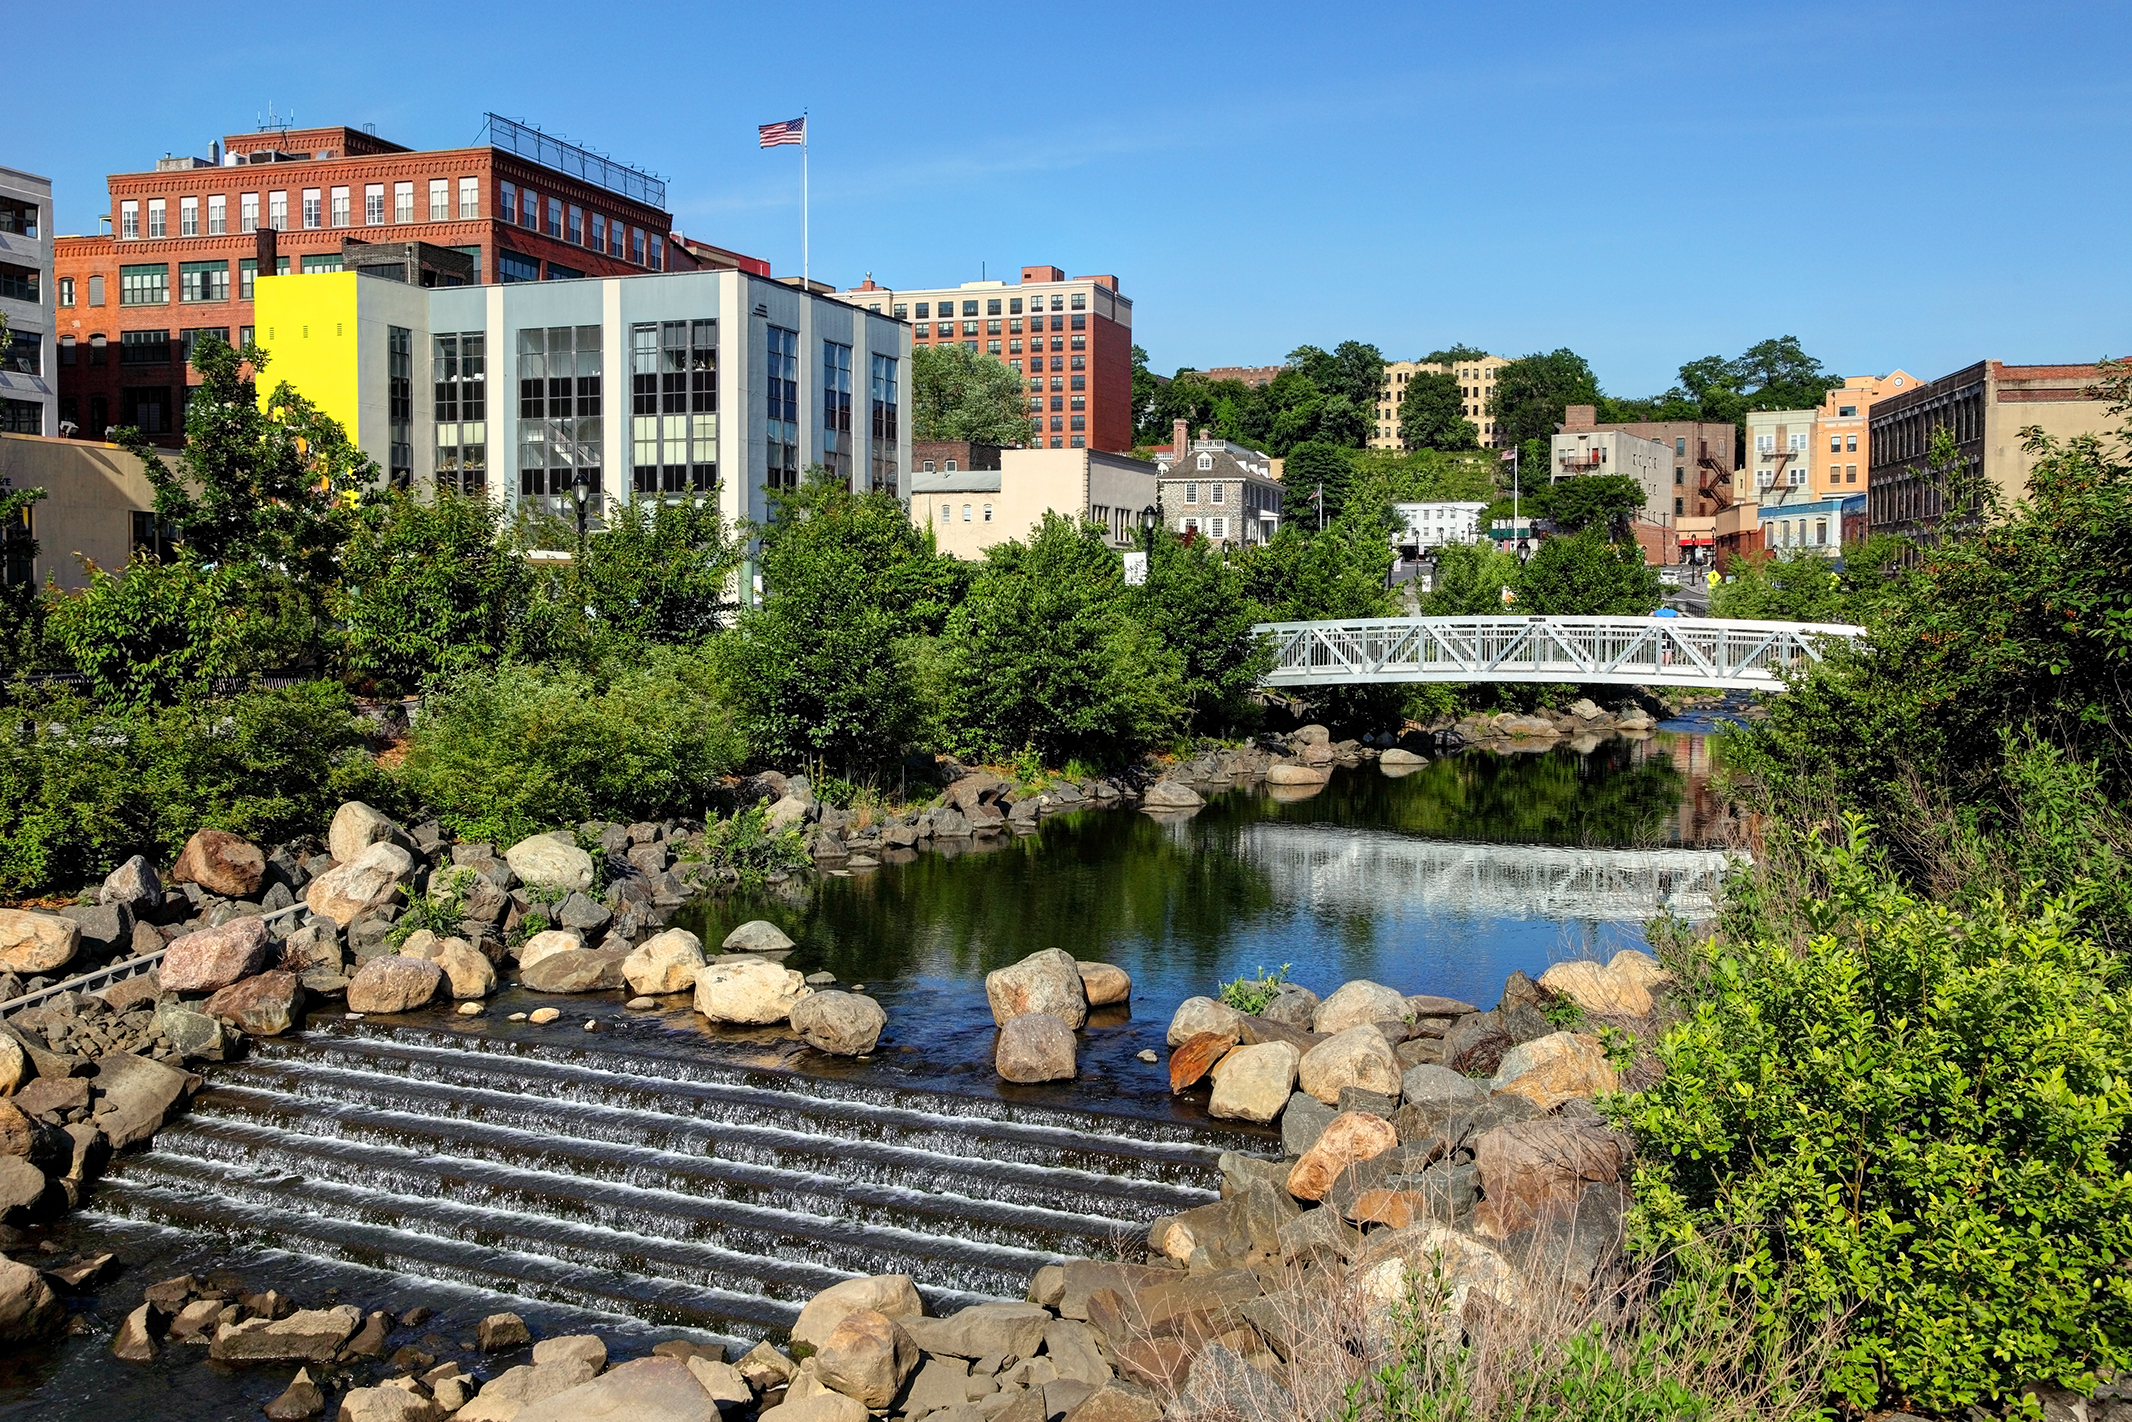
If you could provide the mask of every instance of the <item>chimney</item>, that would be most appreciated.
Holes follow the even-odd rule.
[[[275,275],[278,269],[278,230],[263,223],[256,230],[256,245],[257,275],[263,277]]]
[[[1592,405],[1566,405],[1562,432],[1594,429],[1596,425],[1596,407]]]
[[[1173,420],[1173,453],[1176,460],[1182,460],[1188,451],[1189,446],[1187,421],[1181,418]]]

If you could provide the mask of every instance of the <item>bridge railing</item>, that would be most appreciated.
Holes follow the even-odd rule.
[[[1784,673],[1821,658],[1825,644],[1864,636],[1864,629],[1846,624],[1644,617],[1486,616],[1390,618],[1260,624],[1255,630],[1272,641],[1276,661],[1264,684],[1282,686],[1420,682],[1561,682],[1687,686],[1720,689],[1782,690]]]

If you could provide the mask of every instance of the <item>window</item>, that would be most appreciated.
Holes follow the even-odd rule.
[[[1077,331],[1085,331],[1087,318],[1084,314],[1077,314],[1070,318],[1071,329]]]
[[[1071,430],[1080,431],[1086,431],[1086,416],[1076,415],[1069,418],[1069,422]]]
[[[213,195],[208,198],[208,235],[227,235],[227,200],[225,195]]]
[[[1184,502],[1188,505],[1198,504],[1198,484],[1194,482],[1186,482],[1184,486]]]
[[[519,492],[522,499],[559,512],[571,505],[571,491],[581,474],[590,486],[586,509],[598,508],[603,488],[601,327],[594,325],[522,329],[516,335],[519,396]]]
[[[1857,406],[1839,406],[1838,413],[1839,417],[1855,417],[1857,413]],[[1895,383],[1899,386],[1902,382],[1898,381]]]
[[[1676,496],[1674,500],[1674,511],[1677,516],[1684,514],[1684,509],[1685,501],[1683,497]]]
[[[268,192],[268,206],[267,225],[278,231],[288,231],[288,204],[286,191]]]
[[[254,233],[259,226],[260,206],[258,193],[242,193],[240,197],[240,232],[246,234]]]
[[[645,234],[641,228],[631,228],[631,252],[632,258],[638,265],[644,265],[646,257],[646,245]]]
[[[538,281],[540,277],[539,262],[509,249],[499,248],[497,252],[497,270],[499,283],[528,282]]]
[[[873,489],[893,494],[899,492],[898,465],[899,425],[897,383],[897,360],[891,356],[873,353],[870,357],[869,386],[870,412],[870,475]]]
[[[1684,466],[1676,466],[1674,473],[1674,484],[1678,487],[1684,485]]]
[[[303,189],[301,193],[301,207],[302,227],[307,230],[320,228],[323,224],[321,189]]]
[[[448,221],[451,217],[451,192],[449,180],[440,178],[428,180],[428,220],[432,222]]]
[[[120,240],[135,240],[139,238],[139,203],[134,200],[127,200],[120,203]]]
[[[180,235],[186,237],[195,237],[199,235],[199,205],[197,197],[185,197],[180,199]]]
[[[1676,437],[1675,444],[1675,451],[1676,457],[1684,457],[1685,453],[1685,446],[1686,442],[1685,437]]]
[[[74,277],[63,277],[58,280],[58,306],[62,308],[71,308],[75,306],[76,285]]]
[[[1854,464],[1846,465],[1846,477],[1845,482],[1849,484],[1855,484],[1857,481],[1857,466]]]
[[[170,361],[170,344],[168,330],[134,330],[121,333],[121,353],[119,362],[122,366],[167,365]]]
[[[1832,464],[1828,468],[1828,479],[1831,484],[1840,483],[1841,471],[1841,466]]]
[[[13,330],[8,345],[0,346],[0,370],[35,376],[43,375],[42,362],[43,336],[36,331]]]
[[[175,525],[164,521],[158,521],[151,511],[134,511],[131,516],[132,550],[160,560],[168,559],[174,550],[176,539]]]
[[[413,338],[410,329],[388,325],[388,378],[389,480],[394,487],[405,489],[411,484],[413,471],[412,440],[413,396]]]
[[[166,264],[130,265],[121,267],[121,306],[167,304],[169,297],[168,284],[169,270]]]
[[[509,222],[515,220],[518,202],[516,185],[509,182],[499,182],[499,190],[498,209],[504,221]]]
[[[0,196],[0,233],[36,238],[39,234],[39,206]]]
[[[107,340],[103,334],[92,334],[89,339],[90,352],[89,365],[101,368],[106,362]]]
[[[343,186],[334,188],[330,190],[331,208],[331,225],[336,228],[343,228],[351,225],[351,203],[350,188]]]
[[[530,230],[538,230],[539,222],[539,200],[537,194],[530,190],[522,190],[518,215],[518,222],[521,227]]]
[[[1815,546],[1820,547],[1826,547],[1828,540],[1828,525],[1826,519],[1817,519],[1815,527]]]
[[[1774,453],[1775,447],[1775,434],[1757,434],[1755,438],[1756,450],[1758,454],[1767,455]]]
[[[195,347],[201,337],[211,334],[227,343],[229,336],[228,327],[215,327],[213,328],[188,328],[181,331],[179,361],[191,366]]]
[[[1829,453],[1835,453],[1841,452],[1841,441],[1840,436],[1832,434],[1829,438]]]
[[[979,313],[978,302],[974,300],[964,300],[962,304],[962,315],[966,317],[976,317]]]
[[[1077,335],[1070,338],[1071,342],[1071,348],[1076,351],[1084,351],[1086,339],[1085,335]],[[1054,349],[1057,347],[1054,343]]]
[[[797,387],[798,333],[773,326],[767,328],[767,487],[795,488],[798,484],[797,427],[799,416]]]
[[[1218,506],[1226,503],[1226,483],[1216,482],[1211,485],[1210,492],[1210,503]]]
[[[563,204],[559,198],[551,197],[547,200],[547,221],[545,231],[550,238],[561,238],[563,234]]]
[[[463,221],[479,219],[479,179],[474,177],[460,177],[458,181],[458,218]]]
[[[394,187],[394,213],[393,220],[395,224],[411,224],[414,220],[414,192],[412,182],[395,182]]]
[[[364,223],[369,226],[384,225],[384,190],[382,184],[369,184],[364,187],[365,212]]]
[[[88,280],[88,303],[91,308],[105,306],[105,277],[101,274],[92,274]]]
[[[823,345],[822,383],[823,397],[821,437],[822,462],[830,472],[847,481],[851,478],[852,348],[847,345],[825,341]]]
[[[1226,518],[1218,517],[1208,520],[1208,532],[1211,538],[1221,539],[1226,537]]]
[[[579,279],[585,275],[583,271],[551,260],[546,267],[546,280],[559,280]]]
[[[164,238],[167,234],[166,219],[166,202],[163,198],[148,200],[148,225],[147,236],[152,239]]]
[[[432,370],[436,443],[434,470],[437,486],[470,495],[486,491],[485,384],[485,335],[479,331],[434,336]]]
[[[127,387],[122,389],[120,424],[133,426],[148,434],[168,433],[172,430],[169,387]]]
[[[182,263],[180,267],[180,303],[221,302],[229,300],[229,265],[227,259],[218,261]]]
[[[0,262],[0,296],[31,303],[40,302],[40,274],[38,269]],[[59,302],[61,306],[72,305],[71,298]]]
[[[1012,354],[1020,354],[1022,351],[1022,341],[1018,339],[1010,339],[1008,343],[1009,352]]]
[[[982,521],[986,523],[992,522],[993,518],[993,504],[987,503],[982,506]]]
[[[952,522],[952,504],[941,504],[941,522]],[[926,467],[930,469],[930,463]]]
[[[1001,343],[997,340],[988,340],[986,343],[986,350],[988,354],[997,357],[1001,352]]]
[[[1082,375],[1073,375],[1069,381],[1069,389],[1076,391],[1086,391],[1086,377]]]
[[[1845,452],[1856,452],[1858,445],[1858,436],[1854,433],[1846,436]]]
[[[306,274],[319,274],[343,271],[343,254],[337,253],[303,254],[301,258],[301,273]]]
[[[1796,454],[1804,453],[1807,446],[1807,436],[1803,433],[1790,433],[1787,437],[1787,451]]]
[[[891,310],[892,316],[898,319],[908,319],[908,303],[893,303]]]
[[[1806,484],[1808,471],[1803,465],[1794,465],[1787,469],[1786,478],[1787,486],[1798,487]]]
[[[607,244],[607,221],[604,215],[594,214],[590,220],[591,247],[595,250],[605,252]]]
[[[654,235],[649,239],[650,251],[649,265],[655,270],[665,271],[664,250],[664,243],[661,237]]]
[[[1197,456],[1196,465],[1197,469],[1204,471],[1211,470],[1213,466],[1213,456],[1209,453],[1202,453]]]
[[[965,503],[962,507],[962,522],[969,523],[972,519],[972,505]]]
[[[929,316],[929,304],[924,302],[916,303],[915,314],[915,318],[924,319]]]

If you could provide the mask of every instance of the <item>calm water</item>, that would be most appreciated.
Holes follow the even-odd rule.
[[[712,944],[749,917],[774,920],[799,943],[788,965],[862,985],[885,1005],[890,1024],[873,1061],[827,1062],[772,1031],[710,1030],[682,1005],[647,1016],[622,1012],[619,993],[571,1000],[564,1020],[545,1028],[505,1022],[504,1014],[557,1000],[506,990],[483,1019],[425,1018],[435,1028],[566,1053],[587,1047],[673,1059],[721,1058],[842,1079],[1158,1117],[1198,1119],[1199,1107],[1170,1100],[1164,1066],[1135,1059],[1144,1047],[1163,1055],[1166,1024],[1177,1001],[1268,965],[1323,993],[1357,975],[1492,1006],[1507,973],[1638,944],[1648,917],[1706,908],[1710,877],[1690,851],[1720,836],[1700,733],[1664,733],[1575,751],[1452,757],[1397,779],[1370,767],[1338,772],[1321,794],[1283,801],[1261,791],[1230,791],[1196,815],[1164,822],[1139,812],[1091,811],[1046,822],[1038,834],[826,879],[802,897],[754,896],[711,904],[687,924]],[[596,1323],[620,1357],[676,1332],[543,1303],[90,1213],[51,1229],[64,1249],[115,1249],[127,1268],[100,1296],[75,1303],[91,1328],[44,1359],[0,1362],[0,1418],[252,1418],[294,1369],[227,1370],[182,1347],[145,1369],[108,1356],[109,1335],[147,1283],[179,1272],[234,1267],[255,1287],[279,1287],[308,1307],[329,1303],[328,1289],[367,1308],[439,1308],[420,1345],[443,1360],[483,1314],[512,1307],[547,1334]],[[980,983],[985,972],[1051,946],[1126,967],[1136,984],[1129,1008],[1099,1012],[1083,1036],[1080,1079],[1066,1087],[1001,1085],[989,1068],[993,1031]],[[596,1037],[581,1028],[590,1015],[607,1029]]]

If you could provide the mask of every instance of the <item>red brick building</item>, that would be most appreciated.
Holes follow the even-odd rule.
[[[838,294],[839,299],[912,322],[914,347],[956,345],[1001,359],[1024,378],[1028,417],[1034,422],[1033,447],[1084,448],[1125,453],[1133,448],[1131,359],[1133,304],[1120,293],[1115,275],[1069,277],[1052,265],[1023,267],[1019,284],[983,280],[945,289],[897,290],[868,282]]]
[[[73,422],[83,436],[101,439],[107,426],[131,424],[169,443],[182,433],[185,392],[198,378],[185,363],[193,340],[207,330],[240,344],[250,333],[260,227],[274,227],[280,273],[341,270],[344,243],[429,243],[470,257],[476,283],[514,282],[694,269],[704,264],[673,238],[662,181],[507,121],[492,119],[486,145],[419,152],[346,126],[229,135],[210,158],[164,158],[150,171],[109,175],[108,232],[55,239],[60,420]]]

